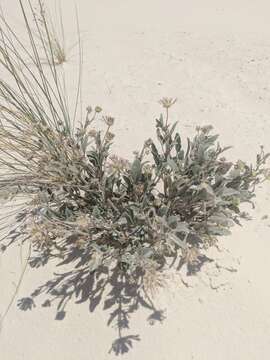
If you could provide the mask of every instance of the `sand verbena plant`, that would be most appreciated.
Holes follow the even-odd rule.
[[[197,127],[194,137],[184,147],[177,123],[170,122],[170,111],[176,100],[165,98],[160,101],[164,111],[155,121],[156,138],[146,140],[134,159],[123,159],[111,153],[111,147],[115,137],[113,130],[114,117],[104,114],[100,107],[87,107],[84,119],[79,118],[78,110],[79,82],[74,110],[69,109],[66,95],[56,65],[64,61],[60,50],[54,44],[55,39],[43,10],[43,3],[39,1],[41,19],[36,18],[36,12],[30,1],[27,10],[23,1],[19,0],[30,46],[25,45],[9,25],[5,18],[1,17],[0,38],[0,62],[1,66],[0,97],[0,190],[2,204],[15,200],[19,204],[17,222],[6,228],[2,240],[3,247],[19,241],[31,243],[30,267],[44,266],[51,260],[58,260],[59,264],[71,266],[71,271],[42,286],[31,295],[30,301],[19,303],[20,307],[27,309],[35,297],[43,292],[51,293],[54,298],[60,297],[60,319],[63,315],[62,305],[73,296],[92,299],[95,307],[108,283],[118,289],[110,293],[106,307],[119,306],[118,312],[112,313],[110,323],[115,317],[120,328],[128,328],[128,312],[136,309],[139,303],[144,304],[141,293],[153,295],[156,289],[167,282],[163,270],[174,264],[187,264],[190,274],[198,271],[205,260],[204,252],[210,246],[215,245],[219,236],[229,234],[232,226],[249,216],[240,209],[243,202],[252,203],[256,186],[269,178],[269,169],[265,168],[268,155],[262,146],[254,164],[248,164],[240,160],[235,163],[227,160],[223,155],[229,148],[221,146],[211,126]],[[130,346],[131,337],[126,337],[126,343],[114,344],[117,353]],[[34,15],[35,22],[35,34],[28,17]],[[133,286],[131,293],[125,286],[126,282]],[[101,122],[105,131],[99,130]],[[41,61],[44,53],[47,61]],[[132,301],[137,295],[137,302]]]

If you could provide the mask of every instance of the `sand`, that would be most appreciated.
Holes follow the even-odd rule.
[[[178,101],[172,112],[172,120],[178,120],[183,137],[192,135],[196,125],[212,124],[220,135],[220,143],[233,146],[228,155],[233,159],[252,160],[261,143],[270,151],[270,44],[269,1],[232,1],[132,0],[77,0],[84,51],[83,85],[84,105],[99,105],[116,118],[115,130],[117,137],[114,147],[115,153],[130,158],[134,150],[139,149],[143,141],[154,134],[154,120],[161,110],[158,101],[162,96],[177,97]],[[187,286],[176,276],[168,281],[168,286],[156,297],[157,308],[164,310],[166,317],[162,323],[149,324],[150,312],[142,308],[130,318],[130,328],[123,335],[139,335],[140,341],[134,341],[132,350],[123,355],[123,359],[188,360],[268,360],[270,356],[270,294],[268,278],[270,271],[269,255],[270,251],[270,184],[259,187],[255,211],[251,210],[252,220],[239,227],[234,227],[232,235],[220,240],[221,252],[212,250],[209,254],[216,260],[204,268],[197,277],[182,277]],[[117,329],[106,325],[111,310],[105,310],[100,306],[90,314],[88,303],[76,304],[70,301],[64,321],[55,320],[56,307],[42,308],[38,302],[32,311],[19,311],[14,302],[5,320],[0,336],[0,360],[101,360],[117,358],[113,352],[109,353],[111,345],[117,336]],[[0,314],[6,309],[22,271],[27,250],[16,246],[0,257]],[[26,296],[41,283],[49,279],[57,269],[51,265],[37,270],[27,269],[17,297]],[[71,46],[76,40],[74,2],[62,1],[63,13],[67,27],[66,34],[67,41]],[[69,51],[69,61],[63,66],[71,97],[74,93],[74,84],[79,50],[75,47]],[[14,19],[14,24],[18,19],[17,0],[4,0],[2,5]],[[45,2],[54,7],[53,0]]]

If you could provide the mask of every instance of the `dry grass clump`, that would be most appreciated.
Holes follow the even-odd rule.
[[[72,296],[89,297],[95,305],[103,294],[106,283],[119,289],[111,292],[107,307],[120,306],[120,310],[112,315],[111,321],[116,317],[120,327],[127,328],[127,311],[134,311],[142,301],[140,290],[154,294],[155,288],[164,285],[163,268],[176,262],[192,265],[194,270],[199,269],[205,258],[202,254],[204,249],[214,244],[219,236],[229,234],[231,226],[247,216],[240,208],[242,202],[252,203],[256,186],[269,178],[269,169],[264,168],[268,156],[262,147],[253,166],[240,160],[236,163],[226,160],[223,154],[228,148],[219,144],[211,126],[197,127],[195,135],[184,148],[176,123],[170,123],[169,111],[176,100],[165,98],[160,101],[165,113],[156,120],[156,140],[148,139],[131,162],[111,154],[111,146],[115,136],[113,132],[114,118],[110,116],[102,116],[102,109],[87,107],[84,121],[77,118],[77,104],[71,114],[67,104],[67,98],[55,67],[63,60],[53,44],[55,40],[43,11],[43,4],[39,0],[42,22],[36,19],[35,24],[39,39],[35,37],[28,20],[29,14],[36,15],[30,1],[28,10],[19,0],[30,44],[27,48],[2,16],[0,31],[0,64],[12,81],[0,80],[0,193],[4,202],[17,197],[25,198],[24,208],[18,213],[15,236],[13,231],[3,239],[11,242],[26,241],[31,242],[32,254],[29,263],[34,267],[45,265],[49,260],[58,259],[61,264],[72,264],[72,271],[47,284],[32,294],[32,298],[43,292],[51,292],[56,297],[61,296],[61,304]],[[125,343],[113,345],[120,352],[130,346],[131,340],[128,336]],[[41,42],[47,61],[47,65],[42,62],[39,47]],[[104,123],[105,131],[97,131],[96,120]],[[134,285],[131,292],[124,286],[128,282]],[[19,303],[25,310],[31,301]],[[140,300],[129,305],[135,295]],[[63,317],[63,309],[58,313]]]
[[[60,8],[59,15],[59,19],[60,29],[56,29],[56,26],[49,11],[46,7],[43,1],[39,1],[38,7],[34,9],[34,20],[39,23],[39,27],[37,30],[36,35],[41,42],[41,47],[43,50],[46,49],[48,53],[52,53],[53,56],[51,60],[57,65],[60,65],[67,61],[67,54],[65,36],[64,27],[61,9]]]

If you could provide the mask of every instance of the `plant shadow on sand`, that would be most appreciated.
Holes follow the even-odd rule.
[[[152,299],[147,293],[142,285],[144,275],[139,272],[131,279],[118,267],[111,269],[105,266],[100,266],[95,272],[90,272],[88,266],[83,263],[90,259],[81,259],[78,268],[71,271],[64,272],[60,274],[55,273],[54,278],[48,281],[33,291],[30,296],[19,299],[17,305],[22,311],[32,310],[36,307],[35,298],[43,294],[46,298],[42,305],[44,307],[49,307],[56,303],[57,309],[55,320],[64,320],[66,314],[69,301],[74,301],[78,305],[89,301],[89,310],[92,314],[98,307],[102,307],[104,311],[111,311],[106,325],[116,327],[118,334],[117,338],[113,342],[109,353],[113,352],[117,355],[121,355],[128,352],[132,348],[134,343],[140,341],[140,336],[137,334],[131,334],[125,335],[124,333],[129,330],[130,317],[141,307],[148,309],[150,313],[147,320],[151,326],[157,322],[161,322],[165,319],[164,310],[157,309]],[[38,267],[46,264],[46,258],[34,257],[29,260],[30,267]],[[76,248],[73,254],[71,253],[69,258],[58,265],[65,265],[73,260],[73,258],[78,256]]]
[[[48,297],[42,304],[43,307],[50,307],[56,302],[57,311],[55,320],[64,320],[66,313],[69,301],[74,301],[78,305],[89,301],[89,310],[92,314],[99,306],[105,311],[111,311],[106,325],[116,327],[118,334],[117,338],[113,342],[109,352],[118,355],[123,355],[133,348],[133,344],[141,340],[139,334],[134,334],[124,335],[125,331],[129,331],[130,319],[133,314],[141,308],[147,309],[150,313],[147,320],[151,326],[157,323],[162,323],[165,318],[165,310],[158,309],[155,305],[152,294],[148,292],[143,284],[143,272],[137,271],[132,278],[117,266],[111,269],[103,265],[93,272],[89,271],[89,266],[85,265],[89,262],[89,257],[83,256],[79,249],[75,249],[70,254],[68,258],[57,265],[59,266],[71,264],[71,263],[80,256],[80,260],[75,269],[61,273],[55,273],[53,278],[33,291],[30,296],[19,299],[17,304],[20,309],[24,311],[31,310],[36,307],[35,298],[42,295]],[[203,264],[212,260],[205,256],[202,256],[196,266],[187,266],[187,275],[191,276],[200,271]],[[46,264],[49,258],[38,256],[34,256],[29,259],[29,265],[35,269]],[[180,261],[177,267],[178,271],[182,268],[183,263]]]

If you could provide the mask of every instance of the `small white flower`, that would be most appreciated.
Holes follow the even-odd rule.
[[[175,98],[176,99],[170,98],[165,97],[163,98],[158,102],[165,108],[168,109],[176,103],[177,99]]]

